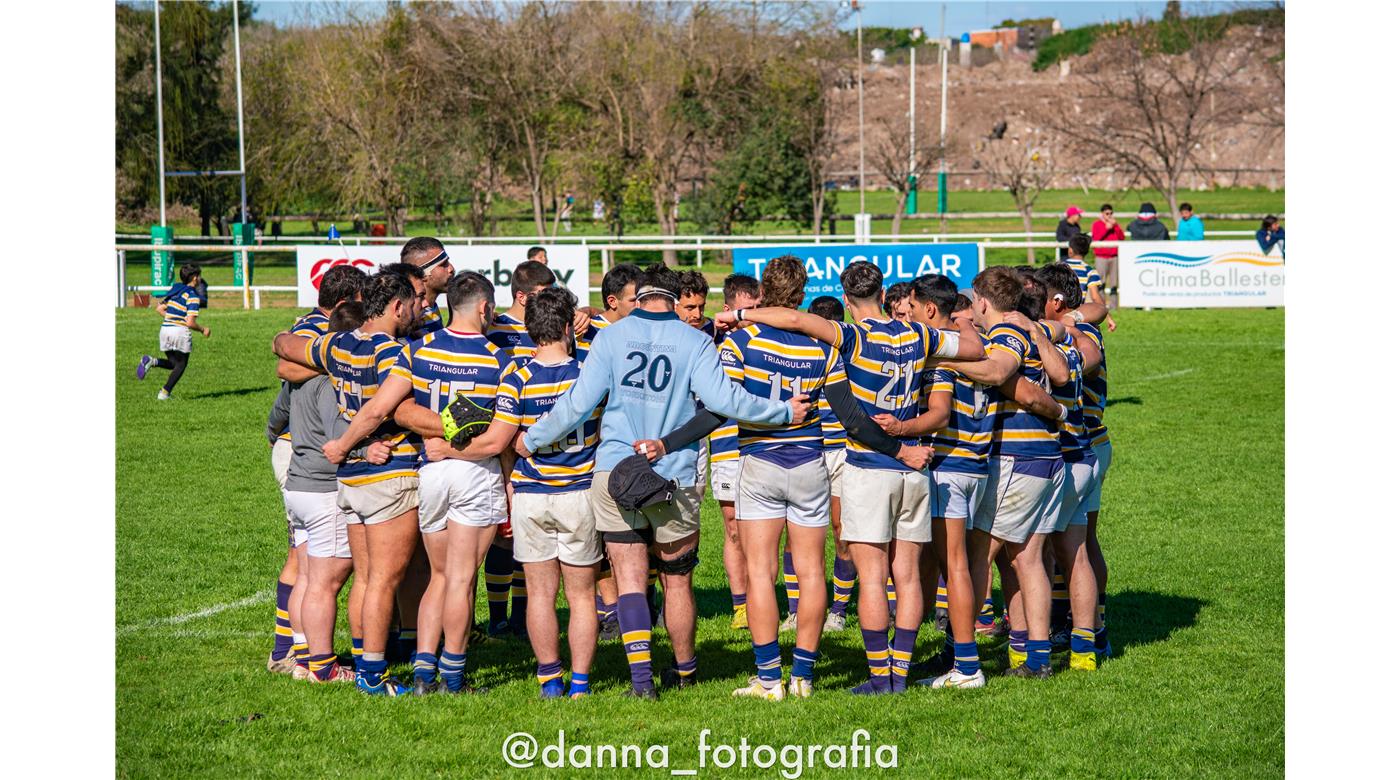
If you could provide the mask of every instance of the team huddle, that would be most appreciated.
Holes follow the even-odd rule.
[[[705,317],[708,283],[700,273],[620,264],[603,276],[602,311],[583,306],[556,279],[539,247],[512,274],[510,308],[497,314],[494,285],[479,272],[456,272],[439,240],[416,237],[373,276],[344,264],[322,277],[317,306],[272,342],[283,384],[267,426],[290,533],[287,562],[279,578],[276,637],[267,668],[315,683],[347,680],[370,695],[482,692],[468,672],[469,647],[497,636],[529,638],[542,698],[585,697],[599,641],[620,639],[636,698],[697,683],[695,591],[703,492],[709,487],[723,518],[723,562],[733,603],[732,629],[751,633],[755,672],[733,695],[775,700],[813,696],[821,635],[842,631],[853,592],[869,669],[854,694],[900,693],[911,684],[954,688],[986,685],[976,636],[1007,635],[1008,676],[1049,677],[1052,647],[1068,647],[1070,669],[1094,670],[1111,654],[1104,623],[1106,567],[1096,534],[1101,489],[1112,455],[1103,415],[1108,375],[1099,324],[1108,310],[1088,295],[1100,281],[1078,258],[1038,268],[991,267],[976,275],[969,298],[948,278],[932,274],[887,289],[876,265],[854,261],[840,274],[845,298],[819,297],[803,312],[806,269],[793,255],[768,260],[759,279],[735,273],[724,281],[722,310]],[[340,593],[347,583],[353,667],[339,665],[333,645]],[[948,635],[939,652],[915,664],[918,626],[932,617]],[[673,662],[655,675],[650,640],[664,626]],[[473,626],[478,571],[484,575],[489,617],[483,630]],[[567,657],[561,653],[556,601],[561,585],[568,605]],[[412,660],[412,682],[388,676],[389,663]],[[786,684],[779,636],[794,633]],[[991,602],[993,567],[1000,576],[1004,615]],[[773,586],[780,576],[786,587],[786,620]],[[836,547],[829,600],[827,535]]]

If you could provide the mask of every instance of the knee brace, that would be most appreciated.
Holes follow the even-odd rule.
[[[699,564],[698,548],[693,548],[671,560],[657,560],[656,567],[660,573],[672,575],[685,575],[693,571]]]

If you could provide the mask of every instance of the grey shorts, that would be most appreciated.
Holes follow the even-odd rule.
[[[296,491],[287,491],[285,495],[287,506],[307,535],[307,551],[310,556],[320,558],[350,558],[347,515],[338,505],[336,491],[319,493]]]
[[[984,475],[977,475],[961,472],[934,470],[930,475],[931,517],[943,519],[966,519],[970,527],[976,509],[982,501],[987,479]]]
[[[1082,526],[1087,525],[1087,511],[1084,500],[1094,488],[1096,483],[1097,461],[1090,454],[1086,459],[1078,462],[1065,462],[1066,477],[1061,494],[1060,508],[1053,522],[1052,532],[1063,533],[1071,525]]]
[[[356,486],[339,483],[338,506],[345,511],[354,513],[364,525],[373,525],[388,521],[419,507],[419,477],[415,474],[411,476],[400,476]]]
[[[279,487],[283,494],[285,514],[288,529],[289,543],[292,547],[299,546],[306,541],[304,528],[298,525],[288,504],[285,487],[293,448],[289,439],[279,438],[273,442],[271,450],[271,462],[274,475]],[[297,533],[298,528],[302,529],[302,534]]]
[[[1093,487],[1083,500],[1085,512],[1099,512],[1103,483],[1112,460],[1113,451],[1111,441],[1092,447],[1096,459],[1095,474]]]
[[[985,495],[974,517],[973,527],[1006,542],[1022,544],[1034,533],[1047,533],[1058,513],[1061,494],[1065,479],[1064,461],[1059,459],[1019,459],[1008,456],[990,457]]]
[[[606,488],[611,470],[594,473],[589,493],[596,529],[601,533],[653,529],[655,541],[659,543],[675,542],[697,533],[700,528],[700,488],[696,486],[678,489],[670,503],[657,504],[636,512],[620,509]]]

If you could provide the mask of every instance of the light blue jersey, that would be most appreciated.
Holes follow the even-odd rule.
[[[784,425],[792,420],[787,402],[766,399],[750,394],[726,376],[711,338],[681,321],[673,312],[650,312],[638,309],[599,333],[575,383],[557,401],[553,410],[527,431],[523,442],[532,451],[559,440],[579,426],[606,397],[595,469],[599,472],[611,471],[622,459],[634,454],[633,441],[660,438],[692,419],[696,412],[696,398],[715,414],[749,422]],[[658,474],[687,488],[695,484],[698,447],[693,444],[668,454],[652,465]]]

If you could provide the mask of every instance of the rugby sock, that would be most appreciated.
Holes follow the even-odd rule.
[[[820,653],[814,649],[810,650],[795,646],[793,653],[792,669],[791,673],[792,677],[801,677],[811,681],[814,677],[814,667]]]
[[[1097,667],[1097,660],[1095,642],[1096,637],[1093,629],[1077,627],[1071,630],[1070,645],[1070,666],[1077,669],[1092,670]]]
[[[764,644],[753,643],[753,649],[758,678],[765,688],[772,688],[781,684],[781,661],[778,641],[774,641]]]
[[[1027,651],[1026,647],[1028,634],[1028,630],[1011,630],[1009,636],[1008,652],[1009,668],[1013,668],[1024,663],[1027,657]]]
[[[565,692],[562,677],[562,661],[557,660],[547,664],[543,663],[537,664],[537,679],[541,687],[541,694],[543,698],[558,698],[563,696]]]
[[[616,605],[612,605],[611,610],[600,595],[595,594],[595,611],[600,622],[605,622],[609,616],[615,614],[616,609]]]
[[[896,627],[894,633],[889,652],[892,675],[890,676],[891,689],[896,692],[904,691],[906,687],[909,667],[914,650],[917,636],[917,629],[907,629]]]
[[[1025,664],[1029,670],[1036,671],[1049,666],[1050,652],[1050,640],[1026,640],[1026,646],[1027,656]]]
[[[1100,628],[1094,630],[1094,639],[1095,651],[1105,657],[1109,656],[1111,652],[1110,645],[1107,634],[1106,628]]]
[[[698,666],[698,657],[693,657],[688,661],[683,662],[678,659],[675,660],[674,668],[681,678],[688,679],[695,676]]]
[[[329,679],[334,669],[334,663],[337,656],[333,653],[319,654],[310,656],[308,660],[308,670],[320,680],[324,681]]]
[[[977,622],[984,626],[992,626],[995,622],[996,614],[993,600],[989,595],[984,602],[982,609],[977,618]]]
[[[513,572],[510,589],[511,600],[510,607],[510,617],[509,622],[513,629],[520,630],[525,626],[527,603],[527,592],[525,576],[523,565],[512,559]]]
[[[1106,592],[1100,592],[1097,596],[1098,618],[1098,625],[1106,627]]]
[[[569,685],[568,694],[571,697],[578,695],[587,695],[591,694],[589,675],[572,672]]]
[[[788,615],[797,615],[801,595],[793,563],[791,551],[784,551],[783,556],[783,578],[787,597]]]
[[[897,597],[895,587],[892,578],[887,578],[886,587],[886,592],[890,615],[895,615],[897,608]]]
[[[493,544],[488,548],[484,561],[484,576],[488,605],[488,615],[489,625],[493,627],[508,619],[508,600],[513,572],[513,561],[510,551]]]
[[[357,661],[363,655],[363,638],[351,636],[352,646],[351,651],[352,659]]]
[[[442,680],[449,691],[456,692],[461,690],[464,683],[465,653],[457,654],[444,651],[440,656],[438,662],[439,672]]]
[[[1068,625],[1070,608],[1070,603],[1067,579],[1057,563],[1054,568],[1052,580],[1052,594],[1050,625],[1052,634]]]
[[[948,593],[945,580],[940,576],[938,582],[934,604],[934,609],[948,611]]]
[[[874,689],[881,691],[890,691],[890,650],[889,637],[885,630],[870,630],[862,628],[861,632],[867,658],[871,684]]]
[[[377,653],[365,652],[360,658],[357,669],[357,673],[364,682],[371,687],[378,686],[381,682],[383,676],[387,670],[387,662],[384,657],[384,653]]]
[[[834,559],[832,579],[833,585],[830,609],[832,615],[845,616],[856,581],[856,571],[853,561],[838,557]]]
[[[981,668],[977,645],[975,641],[964,643],[953,643],[954,668],[959,674],[971,676],[976,674]]]
[[[293,637],[292,652],[298,666],[307,668],[310,655],[307,641],[305,635],[293,632]]]
[[[747,599],[747,593],[741,593],[737,594],[731,593],[732,609],[737,612],[742,607],[746,607]]]
[[[414,676],[415,680],[420,681],[426,684],[432,682],[437,674],[437,658],[434,654],[425,652],[420,652],[413,656]]]
[[[276,586],[276,598],[273,658],[279,660],[285,658],[292,648],[292,631],[288,609],[288,603],[293,584],[284,583],[279,580]]]
[[[631,675],[634,690],[639,691],[651,690],[654,686],[651,664],[651,631],[650,614],[647,596],[640,593],[621,593],[618,599],[618,619],[625,651]]]

